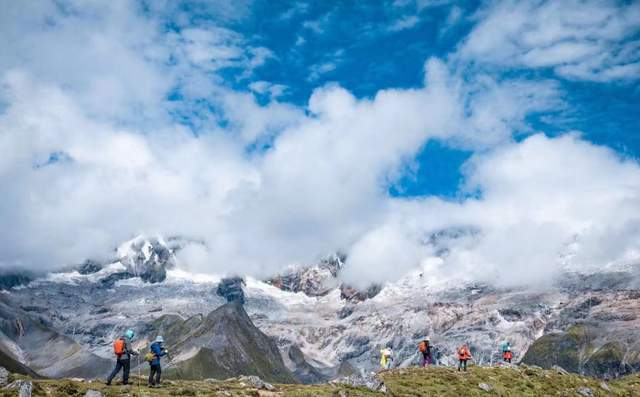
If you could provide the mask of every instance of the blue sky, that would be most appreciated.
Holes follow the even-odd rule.
[[[640,262],[640,108],[640,3],[624,1],[504,1],[388,0],[379,2],[222,0],[84,2],[72,0],[6,3],[0,20],[0,183],[6,188],[0,203],[1,220],[0,268],[55,268],[98,256],[110,257],[113,247],[136,234],[187,237],[197,242],[179,252],[182,266],[197,273],[270,275],[291,264],[310,263],[339,250],[350,258],[346,281],[363,284],[393,279],[419,267],[438,278],[468,277],[513,283],[531,283],[570,268],[597,268]],[[431,235],[451,230],[474,230],[437,248],[426,243]]]
[[[431,57],[446,58],[454,55],[478,22],[479,10],[488,3],[478,2],[435,2],[422,6],[411,1],[390,3],[337,1],[333,2],[256,2],[250,5],[245,15],[239,19],[217,16],[217,10],[204,10],[185,4],[185,8],[192,17],[187,27],[219,23],[242,34],[250,45],[268,48],[272,54],[251,76],[245,76],[243,68],[230,68],[220,72],[229,86],[239,90],[250,90],[250,85],[256,81],[265,81],[281,87],[282,93],[277,100],[305,107],[314,89],[325,84],[336,83],[350,91],[358,98],[370,98],[383,88],[418,88],[423,85],[425,60]],[[577,129],[586,140],[611,147],[622,155],[637,159],[640,154],[640,91],[637,77],[604,82],[558,77],[551,68],[501,67],[490,72],[497,79],[517,77],[530,80],[552,79],[558,83],[561,98],[567,103],[560,109],[551,109],[530,115],[528,121],[533,129],[515,138],[522,139],[534,132],[542,132],[552,137]],[[438,195],[455,199],[462,177],[460,167],[472,152],[444,142],[427,143],[416,159],[417,167],[389,189],[392,194],[402,196]],[[638,26],[625,41],[638,40]],[[257,99],[263,103],[269,100],[268,95],[257,94]],[[180,30],[178,24],[171,24],[171,29]]]

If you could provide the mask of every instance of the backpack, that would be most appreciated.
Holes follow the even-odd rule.
[[[154,360],[155,356],[151,351],[145,354],[144,359],[147,362],[152,362]]]
[[[418,347],[420,352],[426,352],[427,350],[427,342],[425,341],[421,341],[423,342],[420,342]]]
[[[126,346],[124,338],[120,338],[115,340],[113,345],[114,349],[114,353],[118,356],[125,354],[126,350]]]

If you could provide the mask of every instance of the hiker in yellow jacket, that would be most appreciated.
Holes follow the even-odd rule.
[[[380,364],[382,369],[387,369],[391,368],[391,365],[393,361],[393,352],[391,348],[387,347],[379,351],[381,355]]]

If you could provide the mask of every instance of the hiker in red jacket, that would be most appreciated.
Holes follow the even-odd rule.
[[[106,385],[111,385],[112,380],[121,369],[122,371],[122,384],[124,385],[128,384],[128,381],[130,369],[130,359],[132,355],[139,355],[131,346],[131,341],[135,335],[133,330],[128,329],[123,336],[114,341],[114,353],[116,356],[116,365],[114,369],[107,379]]]
[[[467,361],[472,358],[470,351],[467,345],[463,344],[458,350],[458,355],[459,361],[458,370],[459,372],[463,368],[466,373],[467,369]]]
[[[503,360],[506,362],[511,363],[512,361],[513,355],[511,351],[512,350],[508,350],[503,352]]]

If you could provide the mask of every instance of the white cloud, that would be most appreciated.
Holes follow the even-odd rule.
[[[327,61],[329,62],[324,62],[312,65],[310,68],[308,79],[311,81],[316,80],[325,74],[335,70],[337,67],[337,63],[332,61]]]
[[[612,2],[584,1],[545,2],[508,1],[504,2],[490,2],[476,16],[477,24],[461,47],[459,55],[464,59],[486,65],[534,68],[545,67],[552,68],[558,75],[568,79],[603,81],[622,80],[637,80],[640,63],[637,35],[640,30],[640,5],[636,3],[620,4]]]
[[[57,8],[11,9],[1,26],[7,56],[0,61],[0,102],[6,105],[0,115],[0,182],[4,188],[0,203],[1,267],[53,268],[104,253],[136,232],[186,236],[206,243],[186,250],[182,257],[193,271],[216,273],[240,272],[263,276],[294,262],[309,262],[338,249],[349,254],[352,283],[395,279],[433,253],[421,243],[431,233],[450,228],[470,228],[464,238],[446,240],[451,252],[440,271],[447,277],[461,275],[504,283],[540,280],[556,271],[558,251],[577,235],[581,245],[573,260],[588,266],[614,261],[637,248],[639,164],[618,159],[613,153],[572,136],[550,139],[538,134],[517,144],[512,135],[533,132],[525,119],[532,114],[564,106],[556,82],[497,79],[481,73],[466,76],[459,64],[433,59],[426,61],[424,85],[413,89],[385,89],[363,100],[336,84],[315,89],[305,109],[277,101],[278,86],[257,80],[249,87],[256,92],[273,94],[267,105],[259,105],[252,92],[237,92],[226,86],[217,71],[228,66],[249,72],[271,56],[268,50],[249,45],[245,37],[227,29],[207,25],[165,33],[156,23],[126,7],[99,3],[99,12],[63,14]],[[391,198],[387,191],[431,138],[479,151],[466,166],[468,189],[482,191],[482,196],[450,203],[432,197],[417,200]],[[202,124],[196,133],[175,120],[185,113]],[[83,40],[98,36],[96,48],[85,48]],[[52,153],[62,153],[65,161],[48,161]],[[164,99],[176,91],[183,98],[174,102]],[[53,14],[54,25],[40,24]],[[572,60],[583,51],[576,47]],[[122,34],[133,29],[137,35]]]
[[[408,15],[400,18],[396,20],[389,26],[388,30],[395,32],[404,30],[412,28],[417,25],[420,20],[418,16],[414,15]]]
[[[276,84],[265,81],[255,81],[249,84],[249,88],[254,92],[258,94],[267,94],[271,99],[276,99],[284,94],[287,89],[287,87],[281,84]]]
[[[467,166],[467,190],[481,190],[481,198],[470,198],[460,202],[450,202],[437,199],[395,199],[386,217],[354,244],[353,251],[357,255],[348,274],[351,282],[358,283],[361,277],[368,281],[377,274],[380,280],[398,278],[411,262],[415,266],[437,250],[448,249],[449,253],[440,266],[429,268],[433,279],[477,280],[502,285],[548,285],[559,272],[569,269],[588,271],[598,270],[609,264],[623,263],[630,258],[638,262],[640,255],[640,166],[636,161],[620,159],[613,151],[583,141],[574,134],[552,139],[540,134],[472,158]],[[423,244],[427,237],[442,230],[459,231],[456,238],[441,237],[431,253]],[[363,247],[372,247],[367,250],[370,256],[364,256]]]

